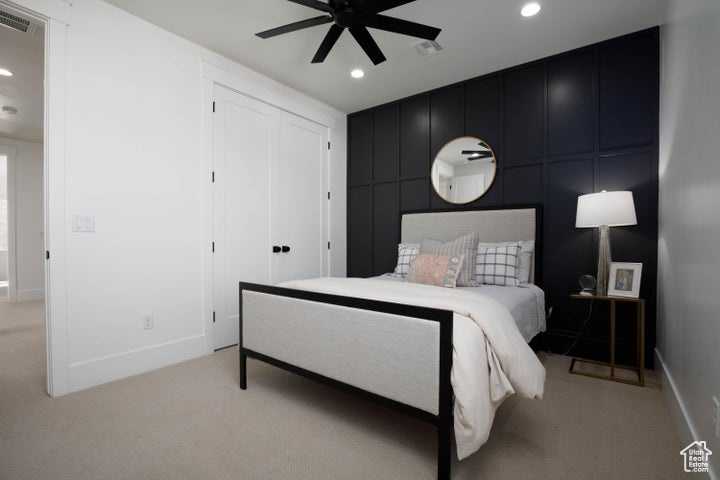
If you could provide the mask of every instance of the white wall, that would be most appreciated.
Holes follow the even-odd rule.
[[[0,137],[0,145],[7,145],[14,148],[17,153],[14,162],[14,186],[15,198],[16,262],[16,288],[17,301],[39,300],[44,298],[45,252],[44,244],[43,179],[43,144]]]
[[[720,297],[718,293],[718,277],[720,262],[717,243],[720,238],[720,153],[718,136],[720,131],[720,3],[715,0],[674,0],[670,2],[669,22],[661,30],[662,52],[659,186],[660,190],[657,349],[666,374],[664,386],[671,402],[683,441],[704,440],[714,453],[710,458],[717,479],[720,472],[720,441],[714,437],[711,396],[720,397]]]
[[[98,0],[74,0],[68,19],[65,175],[67,232],[63,232],[66,240],[68,388],[69,392],[205,354],[205,338],[213,333],[206,328],[203,265],[207,245],[203,242],[204,196],[209,178],[203,159],[203,124],[207,109],[203,102],[203,62],[208,62],[286,98],[337,119],[331,169],[333,197],[345,204],[345,115],[299,93]],[[72,214],[95,216],[95,233],[70,232]],[[345,245],[344,207],[334,212],[332,241],[337,245]],[[333,274],[344,275],[344,248],[333,251]],[[154,313],[155,328],[142,330],[142,314]],[[57,0],[15,0],[30,7],[38,2],[49,9]]]

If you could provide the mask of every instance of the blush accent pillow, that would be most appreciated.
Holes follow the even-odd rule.
[[[477,231],[449,242],[443,242],[426,238],[423,238],[420,247],[420,254],[429,254],[448,255],[454,257],[458,257],[463,256],[467,260],[463,262],[462,268],[457,280],[457,286],[462,287],[473,286],[477,286],[475,279],[475,266],[472,260],[477,256],[478,235]]]
[[[419,253],[420,244],[408,244],[400,243],[398,246],[398,258],[396,266],[392,274],[390,275],[397,277],[404,278],[407,276],[409,269],[411,263]]]
[[[458,276],[461,270],[465,256],[455,256],[428,254],[419,254],[415,258],[410,266],[406,281],[449,288],[455,288]]]

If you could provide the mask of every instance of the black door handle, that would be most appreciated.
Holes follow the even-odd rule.
[[[290,247],[286,245],[283,245],[282,248],[282,252],[285,253],[289,252],[290,251]]]
[[[273,253],[277,253],[281,252],[281,247],[276,245],[272,247],[272,251]]]

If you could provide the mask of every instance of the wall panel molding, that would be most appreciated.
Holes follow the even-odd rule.
[[[611,230],[615,260],[643,262],[642,294],[646,299],[646,365],[652,365],[655,327],[657,255],[659,28],[652,28],[409,97],[349,115],[350,146],[348,228],[349,276],[377,275],[393,269],[399,232],[396,220],[401,210],[462,208],[537,203],[544,204],[544,286],[548,305],[554,307],[546,336],[533,344],[563,353],[579,335],[581,339],[571,354],[604,360],[603,345],[607,345],[607,310],[598,304],[582,332],[580,327],[587,315],[586,302],[571,301],[568,296],[577,286],[579,275],[596,272],[597,234],[594,229],[578,229],[574,226],[577,195],[608,189],[631,189],[634,194],[640,224]],[[429,182],[430,165],[437,151],[450,139],[464,135],[476,136],[487,141],[498,156],[498,171],[491,189],[478,200],[465,206],[454,206],[439,198]],[[618,332],[620,340],[633,346],[632,329]],[[628,323],[632,322],[632,312],[628,312]]]

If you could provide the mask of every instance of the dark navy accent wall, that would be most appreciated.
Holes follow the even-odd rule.
[[[614,261],[643,262],[641,294],[647,300],[646,325],[646,364],[652,365],[655,337],[658,175],[659,29],[653,28],[410,97],[349,115],[348,196],[348,275],[369,276],[393,271],[399,234],[399,212],[403,210],[457,208],[538,203],[544,206],[544,286],[548,306],[554,307],[542,346],[562,353],[573,343],[588,312],[588,302],[571,301],[568,297],[581,274],[596,272],[597,229],[576,229],[574,225],[577,195],[603,190],[633,190],[639,225],[610,229]],[[430,185],[430,163],[439,149],[450,139],[464,135],[476,136],[488,142],[498,156],[498,172],[491,189],[482,198],[466,206],[452,206],[438,197]],[[593,314],[572,354],[600,359],[607,358],[609,330],[606,305],[595,303]],[[619,310],[619,357],[632,365],[634,341],[633,310]]]

